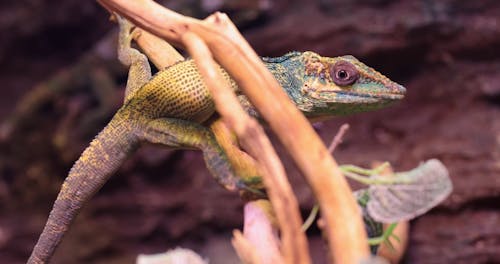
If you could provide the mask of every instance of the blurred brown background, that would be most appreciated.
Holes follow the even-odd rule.
[[[342,123],[347,122],[352,126],[335,155],[339,162],[368,166],[372,161],[387,160],[398,170],[409,169],[430,158],[438,158],[449,168],[454,185],[454,192],[444,203],[411,223],[410,246],[403,263],[500,263],[500,2],[495,0],[441,0],[337,0],[291,1],[282,0],[163,1],[167,6],[187,15],[203,17],[215,10],[227,11],[259,54],[266,56],[278,56],[293,50],[313,50],[325,56],[352,54],[408,88],[408,96],[403,102],[386,110],[335,119],[315,126],[327,144]],[[117,26],[107,20],[108,14],[93,1],[75,1],[25,0],[0,3],[0,131],[0,263],[24,263],[37,239],[61,184],[73,162],[119,106],[126,79],[126,71],[116,60],[114,32]],[[225,191],[210,178],[199,152],[173,151],[147,145],[134,155],[83,210],[56,254],[53,263],[133,263],[137,254],[161,252],[176,246],[190,247],[215,263],[236,263],[236,258],[230,244],[231,230],[242,226],[242,204],[237,195]],[[309,190],[282,147],[278,145],[305,216],[314,202]],[[309,232],[315,263],[325,263],[324,249],[318,229]]]

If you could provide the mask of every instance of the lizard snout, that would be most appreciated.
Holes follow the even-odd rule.
[[[406,93],[406,88],[403,86],[396,83],[394,83],[389,86],[389,87],[392,92],[396,94],[398,94],[405,95]]]

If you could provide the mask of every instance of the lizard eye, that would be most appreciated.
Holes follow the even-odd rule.
[[[345,86],[353,84],[359,77],[359,73],[355,67],[355,66],[348,62],[344,61],[340,61],[331,66],[330,67],[330,75],[333,79],[334,83],[340,86]]]

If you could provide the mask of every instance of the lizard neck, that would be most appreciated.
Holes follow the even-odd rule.
[[[303,82],[300,76],[304,76],[304,65],[302,52],[291,52],[279,57],[263,57],[262,60],[266,67],[270,71],[289,97],[300,110],[305,111],[299,106],[303,105],[303,97],[300,92]],[[251,104],[246,96],[242,95],[239,98],[240,102],[247,112],[250,115],[260,120],[261,118],[255,107]]]
[[[264,63],[268,69],[283,88],[288,95],[291,100],[298,106],[302,105],[302,95],[300,91],[303,84],[303,79],[299,77],[304,75],[304,62],[302,58],[302,52],[290,52],[280,57],[272,58],[263,58]]]

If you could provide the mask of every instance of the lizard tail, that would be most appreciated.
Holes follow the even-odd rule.
[[[135,135],[131,131],[130,124],[125,124],[120,117],[115,116],[110,122],[97,136],[90,144],[73,166],[64,182],[51,211],[49,217],[42,233],[27,263],[32,264],[47,263],[58,245],[69,226],[81,207],[98,191],[111,175],[115,172],[128,156],[137,146],[139,141]]]

